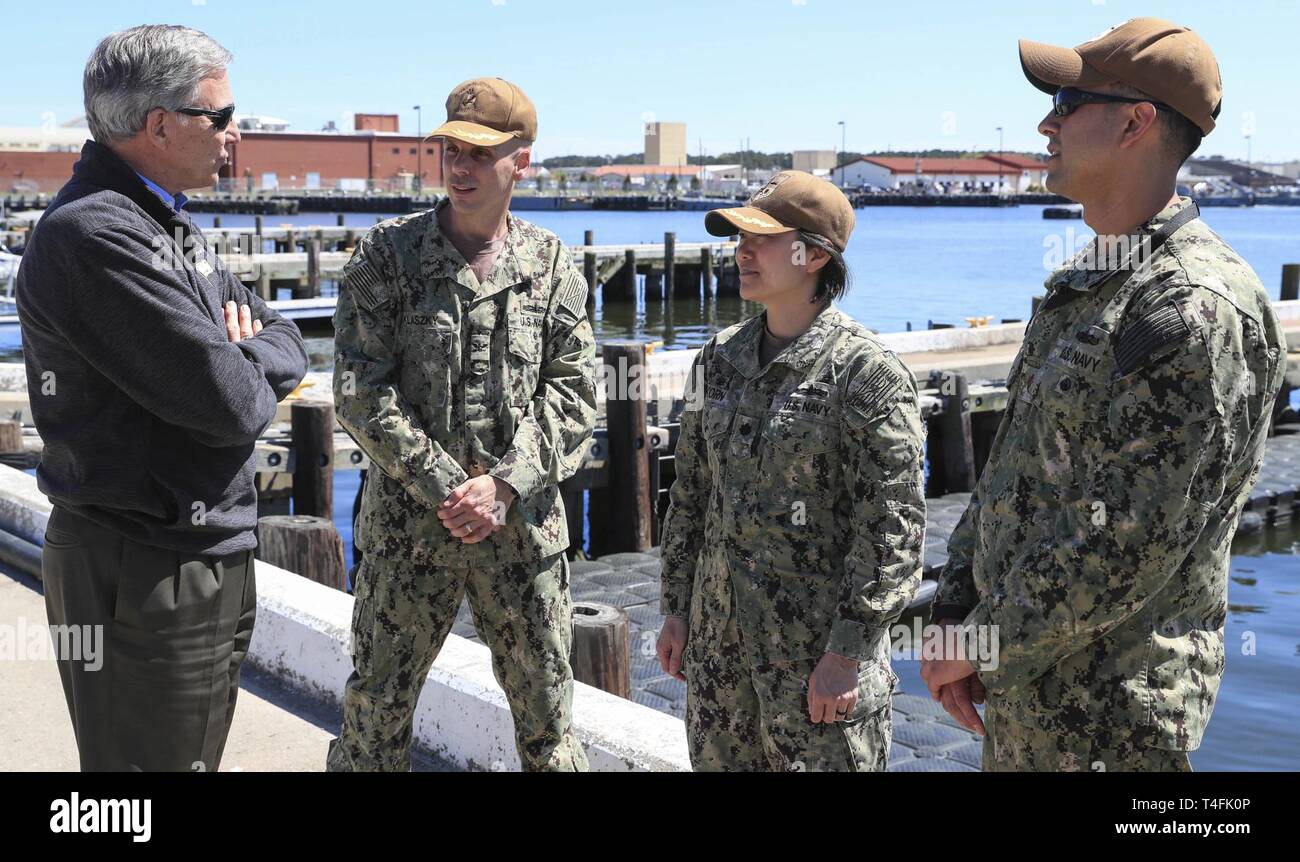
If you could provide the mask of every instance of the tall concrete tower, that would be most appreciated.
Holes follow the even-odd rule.
[[[648,165],[668,165],[675,166],[687,164],[686,137],[686,124],[674,122],[654,122],[645,124],[644,151],[644,162]]]

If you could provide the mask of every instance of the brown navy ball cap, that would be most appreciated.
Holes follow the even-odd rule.
[[[519,87],[500,78],[476,78],[463,82],[453,90],[446,101],[447,121],[430,133],[428,137],[449,137],[472,145],[493,146],[515,138],[531,144],[537,138],[537,118],[535,106]]]
[[[711,211],[705,217],[706,230],[714,236],[731,236],[739,230],[759,234],[773,234],[793,230],[801,230],[826,237],[838,251],[844,251],[855,224],[855,217],[851,203],[839,189],[829,182],[804,172],[791,170],[780,172],[753,194],[745,206]]]
[[[1189,29],[1158,18],[1135,18],[1111,29],[1099,37],[1071,49],[1025,40],[1019,40],[1020,61],[1025,75],[1034,86],[1050,94],[1065,86],[1083,89],[1109,83],[1123,83],[1136,88],[1173,108],[1200,128],[1204,135],[1212,131],[1221,107],[1222,87],[1218,64],[1208,44]]]

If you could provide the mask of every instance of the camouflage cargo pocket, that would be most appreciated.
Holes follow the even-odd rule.
[[[862,663],[859,672],[859,700],[849,718],[834,725],[843,736],[851,766],[857,772],[884,771],[887,767],[892,734],[892,697],[898,682],[898,677],[888,662],[871,661]]]
[[[353,590],[354,604],[347,651],[352,655],[354,664],[360,674],[365,677],[372,660],[372,651],[374,620],[374,613],[371,583],[376,574],[363,561],[358,570]]]

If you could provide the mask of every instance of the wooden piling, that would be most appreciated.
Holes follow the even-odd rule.
[[[606,392],[606,418],[609,446],[609,497],[618,508],[611,515],[608,534],[610,550],[647,552],[652,546],[650,509],[652,505],[647,457],[646,406],[643,389],[645,380],[645,345],[639,342],[614,341],[603,344],[603,359],[612,376],[611,390]]]
[[[584,277],[588,285],[587,302],[588,307],[594,307],[596,294],[598,286],[598,262],[597,255],[591,251],[586,251],[584,255]],[[584,246],[591,247],[594,243],[594,231],[587,229],[584,233]]]
[[[214,215],[213,220],[213,228],[222,228],[222,221],[220,215]]]
[[[607,604],[592,602],[575,602],[573,606],[573,638],[570,662],[575,680],[598,688],[623,698],[631,698],[629,622],[626,612],[621,609]]]
[[[710,248],[701,249],[700,256],[701,287],[702,295],[706,297],[710,295],[714,292],[713,283],[713,256]]]
[[[320,262],[321,244],[318,239],[312,239],[305,242],[307,256],[306,277],[305,282],[295,287],[292,291],[292,298],[297,299],[303,299],[316,298],[320,296]]]
[[[336,216],[336,225],[340,227],[345,226],[345,215],[342,213],[338,213]]]
[[[1300,299],[1300,263],[1283,264],[1280,300],[1289,301]]]
[[[675,280],[675,250],[676,236],[675,232],[665,232],[664,239],[663,295],[672,298],[676,296]]]
[[[943,414],[927,421],[927,451],[930,467],[927,496],[941,496],[948,493],[973,491],[976,473],[971,425],[969,388],[965,374],[943,371],[931,373],[930,386],[938,388],[943,405]]]
[[[258,520],[256,558],[270,564],[339,590],[345,590],[345,557],[341,536],[329,517],[313,517],[295,514],[284,516],[265,516]]]
[[[625,250],[625,262],[622,275],[622,295],[618,298],[635,302],[637,297],[636,269],[637,263],[635,250],[629,248]]]
[[[0,455],[14,455],[23,452],[22,435],[22,423],[16,420],[0,420]]]
[[[333,403],[325,401],[293,403],[291,409],[291,436],[295,459],[293,475],[293,513],[326,518],[333,517],[333,430],[335,422]]]

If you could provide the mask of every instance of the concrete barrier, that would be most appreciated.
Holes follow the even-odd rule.
[[[47,497],[38,490],[35,477],[15,468],[0,464],[0,529],[35,545],[43,546],[45,528],[52,507]]]
[[[260,561],[256,565],[258,609],[248,660],[286,683],[320,699],[339,704],[352,666],[348,650],[353,597]],[[484,645],[450,634],[427,679],[414,718],[414,740],[440,757],[465,769],[518,770],[520,766],[514,744],[512,720],[504,696],[492,675],[490,651]],[[574,685],[574,729],[585,748],[593,771],[681,771],[690,769],[682,720],[580,683]],[[0,464],[0,529],[40,545],[51,504],[36,488],[35,477]]]
[[[316,696],[339,703],[352,665],[348,649],[353,597],[259,561],[257,565],[258,615],[248,659],[257,666]],[[416,709],[414,739],[442,758],[468,769],[519,770],[511,719],[504,695],[493,678],[489,649],[482,645],[451,634],[429,674]],[[689,770],[683,722],[673,717],[577,682],[574,697],[574,726],[594,770],[633,771]]]

